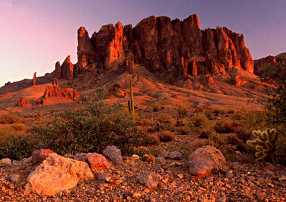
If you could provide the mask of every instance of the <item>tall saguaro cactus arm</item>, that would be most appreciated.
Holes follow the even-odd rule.
[[[128,102],[128,106],[129,112],[132,116],[133,117],[134,117],[135,111],[135,106],[134,97],[133,90],[132,79],[130,79],[130,100]]]

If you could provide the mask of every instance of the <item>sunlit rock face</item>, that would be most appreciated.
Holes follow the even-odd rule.
[[[119,64],[123,62],[125,53],[124,52],[123,44],[124,38],[123,26],[121,22],[118,22],[115,26],[110,24],[111,25],[106,25],[102,26],[99,32],[93,34],[92,39],[91,39],[94,45],[97,54],[96,55],[95,60],[99,65],[105,67],[103,68],[110,69],[115,67]]]
[[[96,53],[94,48],[91,42],[91,40],[87,31],[85,28],[86,27],[80,27],[78,30],[78,45],[77,49],[78,63],[77,63],[79,70],[81,70],[86,69],[88,65],[95,62],[94,60],[95,58]]]
[[[56,61],[55,68],[55,69],[53,73],[54,78],[59,79],[62,77],[61,69],[61,65],[59,61],[57,63]]]
[[[120,22],[115,25],[110,24],[102,26],[100,30],[94,33],[90,39],[85,28],[81,27],[78,32],[78,64],[83,67],[94,61],[98,68],[107,69],[112,69],[116,68],[125,61],[125,56],[131,53],[134,57],[134,62],[143,65],[151,71],[159,74],[163,72],[174,71],[183,78],[194,77],[211,74],[226,75],[233,67],[253,73],[253,60],[249,50],[245,44],[244,36],[233,32],[225,27],[220,27],[213,29],[208,29],[202,30],[200,27],[200,21],[198,15],[192,15],[183,20],[176,19],[172,20],[168,17],[158,17],[152,16],[144,19],[135,26],[129,25],[123,26]]]
[[[74,78],[74,66],[71,61],[70,56],[67,56],[67,57],[61,67],[61,78],[69,80],[73,80]]]

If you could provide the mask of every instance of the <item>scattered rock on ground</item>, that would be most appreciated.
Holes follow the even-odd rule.
[[[9,180],[13,183],[17,184],[21,179],[21,176],[18,174],[13,174],[9,176]]]
[[[104,149],[103,153],[106,157],[110,159],[115,165],[121,165],[123,164],[123,160],[121,152],[122,151],[115,146],[108,146]]]
[[[7,158],[4,158],[0,160],[0,167],[3,166],[11,166],[12,164],[12,163],[11,159]]]
[[[192,175],[199,176],[201,177],[210,175],[213,170],[217,169],[221,169],[225,168],[226,164],[226,160],[221,151],[212,146],[205,146],[198,149],[191,154],[189,158],[189,170]]]
[[[111,167],[111,165],[108,161],[103,155],[95,153],[90,153],[88,154],[87,155],[87,161],[89,164],[89,165],[93,172],[100,172],[105,170]]]
[[[146,173],[142,173],[138,176],[138,180],[141,184],[146,186],[148,188],[152,189],[157,188],[157,187],[159,183],[159,177],[160,179],[159,175],[153,172],[149,173],[150,172]]]
[[[167,157],[168,158],[174,160],[181,160],[183,158],[183,154],[181,152],[175,151],[174,152],[170,152]]]

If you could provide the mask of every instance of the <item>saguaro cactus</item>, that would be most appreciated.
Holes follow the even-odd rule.
[[[134,119],[135,110],[135,106],[134,97],[133,90],[132,79],[130,79],[130,87],[129,85],[130,91],[130,100],[128,102],[128,106],[129,112],[132,116]]]
[[[278,135],[278,131],[275,129],[268,129],[263,131],[259,130],[253,131],[252,133],[255,138],[255,139],[247,141],[247,144],[252,147],[255,151],[255,156],[257,159],[258,160],[263,160],[269,158],[275,149],[276,139],[277,141]]]

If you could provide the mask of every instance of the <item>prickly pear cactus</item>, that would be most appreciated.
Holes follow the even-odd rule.
[[[256,130],[252,132],[254,138],[253,140],[249,140],[248,139],[247,144],[255,150],[255,156],[257,159],[258,160],[264,160],[270,157],[273,153],[275,151],[276,141],[278,137],[278,131],[275,129],[267,129],[267,130],[260,131],[262,130]]]

